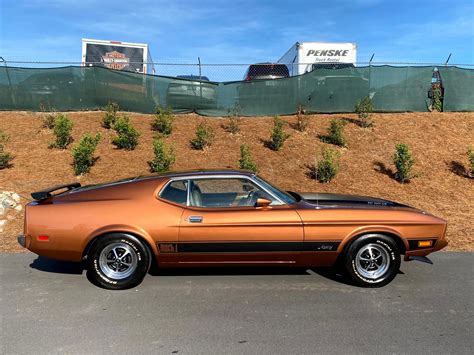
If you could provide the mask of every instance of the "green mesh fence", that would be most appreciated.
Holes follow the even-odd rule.
[[[440,67],[438,68],[444,88],[444,92],[443,111],[474,111],[474,70],[470,69],[465,69],[454,67]]]
[[[434,67],[412,67],[368,66],[355,68],[329,69],[318,69],[306,74],[289,78],[273,80],[228,82],[222,83],[206,82],[110,70],[98,67],[70,67],[43,69],[0,67],[0,110],[94,110],[102,108],[109,102],[117,102],[123,110],[148,113],[154,112],[157,106],[172,107],[175,112],[196,112],[203,115],[222,116],[233,112],[247,116],[293,114],[300,106],[309,112],[352,112],[357,101],[367,96],[371,97],[376,111],[383,112],[427,111],[429,103],[428,95]],[[474,111],[474,70],[451,67],[439,68],[444,87],[444,110],[449,111]]]

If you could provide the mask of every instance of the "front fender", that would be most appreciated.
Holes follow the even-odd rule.
[[[349,244],[354,240],[362,235],[376,233],[389,235],[397,238],[396,242],[400,243],[404,246],[404,250],[408,250],[408,241],[401,235],[400,231],[395,228],[384,225],[373,225],[369,226],[364,226],[357,228],[345,237],[339,246],[338,252],[342,252],[348,244]]]

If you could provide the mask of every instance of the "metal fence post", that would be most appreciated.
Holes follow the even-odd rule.
[[[368,87],[369,85],[367,96],[368,97],[371,99],[373,99],[370,97],[371,89],[371,74],[372,76],[371,67],[372,61],[374,57],[375,53],[373,53],[369,61],[369,83]]]
[[[200,97],[202,100],[202,76],[201,61],[199,56],[198,58],[199,75]]]

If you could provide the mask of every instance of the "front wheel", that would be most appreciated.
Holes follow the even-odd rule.
[[[368,234],[357,239],[350,245],[345,254],[345,267],[351,279],[361,286],[368,287],[381,287],[391,282],[395,277],[399,270],[401,258],[399,250],[395,241],[388,236],[376,234]]]
[[[96,284],[104,288],[117,290],[130,288],[140,284],[147,273],[150,265],[150,255],[146,246],[140,240],[133,236],[125,234],[112,234],[100,238],[93,246],[91,251],[88,256],[88,277]]]

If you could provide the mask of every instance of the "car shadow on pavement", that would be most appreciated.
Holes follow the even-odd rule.
[[[49,259],[44,257],[37,257],[30,265],[31,268],[41,271],[53,273],[70,274],[82,274],[84,270],[83,263],[61,261]]]
[[[323,278],[338,283],[358,287],[350,278],[336,268],[327,267],[315,268],[291,267],[245,267],[193,268],[160,268],[152,267],[149,272],[150,276],[163,277],[200,276],[254,276],[277,275],[309,275],[320,276]],[[45,258],[47,257],[37,257],[30,265],[31,268],[44,272],[66,274],[72,274],[79,275],[83,274],[85,269],[83,263],[61,261]],[[400,270],[398,274],[404,274]]]
[[[354,286],[350,279],[336,269],[328,267],[314,268],[292,267],[245,267],[195,268],[152,268],[150,271],[150,275],[163,277],[176,276],[254,276],[277,275],[317,275],[329,280],[348,285]]]

